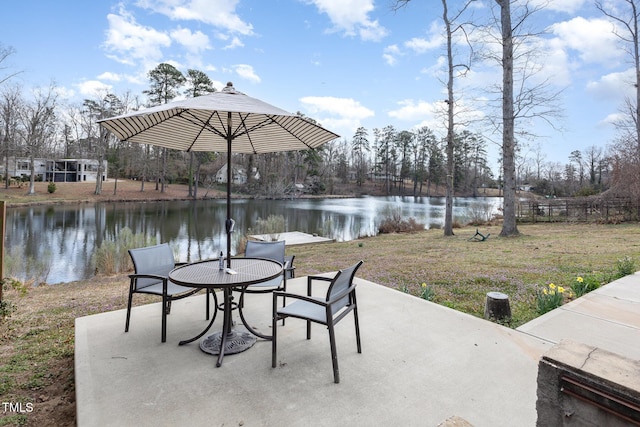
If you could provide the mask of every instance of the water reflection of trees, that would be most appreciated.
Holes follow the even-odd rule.
[[[50,267],[48,282],[70,281],[89,277],[93,274],[91,256],[104,240],[117,240],[121,230],[127,227],[135,234],[142,233],[146,236],[155,236],[158,242],[168,242],[180,256],[180,261],[192,261],[213,257],[226,247],[225,221],[226,217],[226,200],[199,201],[181,201],[108,203],[65,206],[38,206],[8,209],[6,248],[10,258],[33,259],[46,262]],[[261,219],[266,219],[270,215],[282,215],[286,221],[286,231],[299,231],[345,241],[377,234],[377,227],[383,218],[385,209],[393,208],[400,209],[404,217],[412,217],[429,228],[440,228],[444,206],[436,199],[421,199],[395,197],[383,198],[370,197],[354,199],[251,200],[232,200],[231,214],[236,221],[236,231],[232,241],[232,253],[236,252],[241,237]],[[463,215],[476,203],[489,203],[497,209],[500,199],[456,199],[454,215]],[[45,272],[48,267],[44,265],[39,267]],[[26,262],[16,268],[25,268]]]

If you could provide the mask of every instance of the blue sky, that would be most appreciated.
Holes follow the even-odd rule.
[[[442,85],[444,45],[440,0],[415,0],[396,12],[391,9],[392,0],[100,0],[23,0],[3,3],[0,19],[0,43],[17,51],[3,64],[24,72],[12,80],[27,87],[46,86],[53,80],[59,88],[61,101],[76,105],[107,90],[119,95],[128,90],[137,95],[148,88],[147,72],[162,62],[169,62],[185,73],[189,67],[207,72],[219,90],[230,80],[238,90],[292,112],[299,111],[318,120],[324,126],[350,141],[358,126],[366,127],[373,142],[373,129],[393,124],[399,131],[427,125],[441,135],[444,130],[438,110],[446,96]],[[567,163],[570,152],[593,146],[607,147],[615,135],[611,122],[617,115],[625,96],[634,93],[628,77],[633,75],[630,62],[607,22],[590,0],[554,0],[530,22],[530,26],[548,31],[536,41],[537,63],[543,66],[537,78],[549,78],[553,90],[562,90],[563,117],[555,123],[558,130],[534,121],[529,127],[538,137],[526,142],[524,154],[530,158],[537,145],[546,156],[545,162]],[[499,68],[479,61],[458,84],[461,91],[457,103],[465,108],[464,116],[474,118],[489,115],[486,89],[501,78]],[[476,20],[487,20],[493,0],[477,0],[471,9]],[[467,129],[482,132],[490,139],[500,140],[475,122]],[[495,163],[498,153],[496,144],[489,143],[490,162]],[[449,0],[451,10],[459,6],[462,0]],[[620,0],[605,0],[605,4],[616,4]]]

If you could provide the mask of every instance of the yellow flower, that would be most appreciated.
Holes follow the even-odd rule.
[[[580,283],[584,283],[582,282],[584,281],[582,277],[580,277],[580,276],[576,278],[576,281]]]
[[[560,285],[557,289],[559,293],[564,293],[565,289],[561,286]]]
[[[548,294],[548,292],[546,288],[543,289],[543,294],[546,295]]]
[[[423,282],[421,285],[422,288],[426,288],[427,286],[427,284]]]
[[[549,289],[555,290],[556,289],[556,285],[552,283],[551,283],[548,285]]]

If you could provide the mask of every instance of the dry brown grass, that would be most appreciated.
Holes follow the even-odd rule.
[[[95,183],[82,182],[72,183],[56,183],[56,191],[49,194],[47,190],[48,182],[35,182],[35,194],[27,196],[28,182],[19,188],[15,186],[5,189],[3,184],[0,190],[0,199],[5,201],[9,206],[23,204],[63,203],[78,202],[104,202],[142,200],[172,200],[189,199],[188,186],[177,184],[166,185],[164,193],[156,189],[155,182],[145,182],[144,191],[141,191],[141,181],[121,180],[116,181],[111,179],[103,183],[101,195],[95,195]],[[200,187],[198,191],[198,198],[220,198],[226,194],[216,189],[208,189]]]

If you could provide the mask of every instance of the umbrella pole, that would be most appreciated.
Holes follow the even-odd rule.
[[[232,180],[231,151],[232,140],[231,131],[231,114],[229,111],[227,125],[228,125],[227,138],[227,217],[225,226],[227,235],[227,268],[231,268],[231,235],[232,231],[231,206],[231,178]]]

